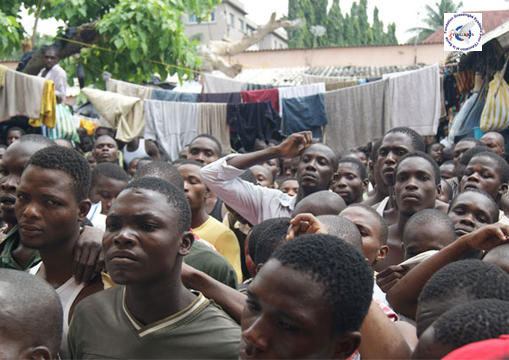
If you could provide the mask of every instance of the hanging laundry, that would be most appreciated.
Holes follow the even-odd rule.
[[[441,111],[440,88],[440,74],[438,64],[416,70],[402,73],[403,74],[395,73],[383,77],[387,78],[386,87],[384,95],[384,131],[401,126],[409,127],[416,131],[423,136],[436,134],[438,126]]]
[[[304,85],[292,87],[279,88],[279,101],[280,117],[282,114],[282,100],[285,98],[289,98],[302,97],[324,93],[326,91],[324,83],[318,83],[314,84]]]
[[[274,87],[273,85],[259,84],[248,83],[246,86],[245,90],[247,91],[256,90],[260,90],[273,89]]]
[[[198,135],[199,128],[200,108],[200,104],[196,103],[176,102],[172,102],[153,100],[144,100],[145,110],[145,131],[144,136],[145,140],[156,140],[168,154],[172,160],[176,160],[180,151]]]
[[[231,152],[230,135],[230,130],[226,120],[227,116],[227,104],[203,103],[200,106],[199,129],[199,134],[205,133],[214,136],[221,144],[223,154],[228,154]]]
[[[279,104],[279,93],[278,89],[268,89],[266,90],[257,90],[245,91],[241,92],[242,100],[243,103],[257,103],[261,102],[270,101],[275,111],[278,112],[280,111]]]
[[[242,101],[240,92],[235,92],[231,93],[203,93],[198,95],[197,102],[208,103],[213,103],[236,104],[240,104]]]
[[[0,64],[0,68],[4,74],[4,86],[0,88],[0,121],[4,121],[16,115],[21,115],[33,118],[40,118],[41,106],[46,79],[12,70]]]
[[[151,99],[152,89],[151,87],[144,86],[123,81],[109,78],[106,84],[106,90],[109,91],[121,94],[122,95],[136,97],[143,99]]]
[[[261,103],[231,104],[227,104],[227,123],[232,129],[239,141],[240,146],[246,151],[252,151],[256,139],[267,141],[273,138],[273,133],[280,129],[281,119],[272,107],[269,101]]]
[[[382,137],[384,132],[383,128],[384,96],[385,80],[378,81],[329,92],[323,94],[327,116],[329,121],[325,131],[325,143],[338,151],[349,149],[363,145],[374,139]]]
[[[54,128],[56,124],[57,113],[56,110],[56,96],[55,91],[54,82],[50,80],[45,80],[45,82],[41,104],[40,114],[38,118],[30,118],[28,122],[30,126],[36,127],[45,126],[50,128]]]
[[[358,85],[356,80],[351,80],[353,81],[342,81],[326,83],[325,85],[326,89],[326,91],[332,91],[340,89]]]
[[[152,89],[152,100],[170,101],[185,102],[197,102],[198,94],[196,93],[177,92],[177,91],[161,89]]]
[[[448,112],[450,108],[454,106],[458,107],[459,102],[459,98],[456,81],[454,76],[450,73],[444,75],[443,84],[443,89],[445,104],[446,112]]]
[[[239,92],[247,89],[247,84],[228,78],[224,78],[205,73],[203,76],[203,93],[216,93]]]
[[[99,124],[110,128],[116,129],[116,138],[121,141],[128,142],[139,136],[143,136],[145,122],[144,115],[143,100],[137,97],[126,96],[117,93],[90,88],[84,88],[82,91],[100,115]]]
[[[56,104],[56,123],[54,127],[49,127],[43,124],[41,127],[41,131],[42,135],[49,138],[53,140],[58,139],[65,139],[80,143],[80,139],[76,129],[79,127],[79,120],[75,119],[70,109],[67,105],[63,104]]]
[[[289,135],[293,133],[308,130],[312,131],[313,138],[322,138],[322,126],[326,125],[328,121],[325,109],[323,94],[318,94],[309,96],[283,99],[282,103],[283,107],[283,119],[281,125],[281,131],[283,135]]]

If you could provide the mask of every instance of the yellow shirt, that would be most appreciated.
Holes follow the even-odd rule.
[[[201,238],[214,246],[220,254],[221,254],[225,257],[235,270],[239,283],[242,282],[242,275],[240,255],[240,247],[237,239],[234,233],[227,227],[213,217],[209,216],[208,220],[198,227],[193,229],[193,232]]]

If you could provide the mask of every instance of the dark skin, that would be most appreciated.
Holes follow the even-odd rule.
[[[362,202],[364,193],[367,188],[368,183],[367,179],[362,179],[359,169],[355,164],[346,162],[338,164],[338,169],[334,175],[332,181],[331,190],[339,195],[344,199],[346,204],[348,205]]]
[[[458,164],[459,160],[464,153],[477,145],[475,142],[468,140],[460,140],[455,146],[454,148],[453,159],[455,165],[458,166]]]
[[[208,190],[202,180],[200,173],[200,167],[192,164],[181,164],[178,169],[184,181],[184,192],[191,208],[192,215],[191,228],[197,228],[207,221],[209,217],[206,207],[206,200],[210,192]]]
[[[164,195],[154,191],[143,189],[125,189],[114,202],[107,219],[103,245],[108,272],[116,283],[126,285],[126,303],[129,310],[137,320],[144,324],[150,324],[180,311],[186,307],[195,299],[195,295],[185,288],[181,280],[182,257],[189,254],[194,238],[191,232],[176,231],[178,214],[175,208],[170,205]]]
[[[15,141],[18,140],[23,134],[18,130],[10,130],[7,135],[6,143],[8,147],[10,145]]]
[[[114,163],[118,162],[118,146],[114,139],[108,135],[102,135],[97,138],[94,145],[93,155],[97,162],[97,163],[106,162],[110,162]]]
[[[462,191],[473,188],[474,189],[480,189],[485,191],[498,201],[502,195],[506,193],[508,187],[507,183],[503,183],[501,177],[501,170],[495,160],[487,156],[479,155],[472,158],[466,166],[460,183],[460,187]]]
[[[145,140],[145,151],[151,158],[155,160],[159,160],[160,159],[160,155],[159,150],[154,142],[150,140]],[[138,149],[139,143],[139,138],[135,138],[130,142],[126,145],[128,151],[132,152]]]
[[[10,146],[6,152],[4,157],[0,182],[0,208],[3,214],[4,220],[8,225],[8,230],[12,229],[17,223],[14,207],[16,200],[16,193],[20,182],[21,176],[30,156],[43,147],[42,145],[26,141],[27,142],[17,142]],[[76,279],[80,282],[90,282],[99,272],[103,265],[103,259],[99,240],[102,236],[102,231],[87,226],[78,241],[73,258],[74,260],[74,272]],[[26,247],[19,243],[17,247],[12,251],[12,256],[19,265],[24,268],[27,264],[34,254],[34,250]]]
[[[101,214],[107,215],[113,201],[123,189],[127,186],[127,182],[115,179],[100,175],[97,179],[93,187],[90,188],[89,194],[89,198],[92,202],[96,203],[100,201],[102,205],[102,209]]]
[[[481,137],[480,141],[491,150],[497,154],[501,156],[505,153],[505,143],[504,138],[500,133],[496,132],[488,132]]]
[[[43,278],[56,289],[73,276],[73,261],[74,249],[80,235],[80,225],[90,208],[90,202],[86,200],[77,200],[72,178],[61,170],[45,169],[31,165],[23,172],[17,193],[15,211],[19,227],[20,241],[26,247],[39,250],[43,264],[37,275]],[[69,320],[77,303],[87,296],[103,289],[103,284],[99,280],[86,285],[70,308]]]

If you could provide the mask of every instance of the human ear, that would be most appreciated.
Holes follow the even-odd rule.
[[[386,245],[382,245],[379,249],[377,254],[376,259],[377,262],[383,260],[386,256],[389,250],[389,247]]]
[[[256,264],[256,265],[253,277],[256,276],[256,275],[260,270],[264,264],[265,263],[258,263],[260,264]]]
[[[29,348],[23,351],[20,355],[20,359],[42,360],[49,360],[53,359],[53,357],[50,350],[45,346],[39,346],[35,347]]]
[[[186,256],[190,251],[192,247],[194,240],[194,235],[192,232],[188,231],[183,234],[181,239],[179,251],[179,255]]]
[[[499,197],[500,197],[506,193],[508,189],[508,184],[506,183],[502,183],[499,188],[498,193],[499,193]]]
[[[335,341],[333,359],[346,359],[352,355],[359,347],[361,342],[361,336],[360,332],[356,331],[347,332],[337,336],[337,338]]]
[[[368,179],[364,179],[362,182],[362,187],[363,193],[367,192],[368,187],[369,183],[369,180]]]
[[[90,200],[86,199],[87,200],[82,200],[78,205],[78,218],[79,222],[82,222],[84,220],[88,213],[91,207],[91,203]]]
[[[436,187],[437,198],[441,196],[442,194],[442,187],[440,182]]]

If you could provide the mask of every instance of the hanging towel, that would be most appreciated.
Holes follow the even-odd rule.
[[[157,89],[152,89],[152,100],[170,101],[183,102],[197,102],[198,94],[196,93],[179,92],[171,90]]]
[[[357,81],[355,80],[351,80],[353,81],[343,81],[327,83],[325,84],[326,90],[327,91],[331,91],[345,88],[357,85]]]
[[[247,151],[252,151],[253,146],[257,138],[266,141],[272,139],[273,132],[279,130],[281,119],[272,107],[269,101],[261,103],[231,104],[227,104],[227,123],[237,135],[243,148]]]
[[[189,144],[194,137],[198,135],[200,111],[200,104],[196,103],[174,102],[170,102],[154,100],[144,100],[145,108],[146,124],[144,136],[145,140],[154,140],[158,142],[168,154],[172,160],[176,160],[179,153],[185,145]]]
[[[230,130],[226,120],[227,116],[227,104],[204,103],[200,105],[199,134],[206,133],[216,137],[221,144],[222,150],[224,155],[231,153],[230,136]]]
[[[29,118],[28,124],[34,127],[38,127],[44,125],[50,128],[54,128],[56,124],[56,96],[55,91],[54,82],[50,80],[45,80],[45,82],[41,104],[40,114],[38,118]]]
[[[54,82],[55,95],[59,97],[62,103],[65,102],[67,89],[67,75],[65,71],[59,64],[55,64],[50,70],[46,72],[45,76],[41,75],[47,70],[43,67],[40,71],[37,76],[45,78],[46,80],[50,80]]]
[[[4,121],[16,115],[21,115],[33,118],[40,118],[42,98],[46,80],[43,78],[18,72],[7,68],[7,67],[0,65],[0,69],[5,72],[4,79],[4,86],[0,88],[0,121]]]
[[[279,105],[279,93],[278,89],[268,89],[266,90],[259,90],[245,91],[241,92],[242,102],[247,103],[256,103],[261,102],[270,101],[275,111],[279,113],[280,110]]]
[[[116,138],[121,141],[128,142],[139,136],[143,136],[145,121],[144,117],[143,100],[136,97],[125,96],[117,93],[90,88],[85,88],[81,90],[101,116],[99,120],[100,126],[105,126],[111,128],[116,129]]]
[[[63,104],[56,104],[56,125],[52,128],[47,126],[43,124],[41,127],[41,131],[42,135],[49,138],[53,140],[58,139],[65,139],[80,143],[80,139],[77,130],[79,119],[75,119],[70,109],[67,105]]]
[[[234,93],[207,93],[199,94],[197,102],[208,103],[217,103],[234,104],[238,104],[242,103],[242,101],[240,92],[236,92]]]
[[[313,84],[291,87],[279,88],[279,101],[280,117],[282,114],[282,100],[285,98],[289,98],[302,97],[324,93],[326,91],[325,87],[325,83],[317,83]]]
[[[438,126],[441,110],[440,87],[440,75],[438,63],[421,69],[400,73],[393,73],[383,77],[388,79],[387,80],[384,96],[384,132],[393,128],[402,126],[409,127],[416,131],[423,136],[436,134]]]
[[[216,93],[239,92],[247,89],[247,84],[228,78],[217,77],[210,74],[203,74],[203,93]]]
[[[119,80],[113,79],[109,79],[106,83],[106,90],[128,96],[141,98],[142,99],[151,99],[152,95],[152,88]]]
[[[309,96],[283,99],[282,103],[284,116],[281,125],[282,135],[289,135],[296,132],[308,130],[312,131],[313,138],[322,138],[322,126],[326,125],[328,121],[325,109],[323,94],[318,94]]]
[[[373,139],[382,137],[384,132],[383,127],[383,111],[385,80],[346,88],[330,92],[327,92],[323,95],[327,114],[329,122],[326,129],[325,143],[337,151],[349,149],[365,144]]]

